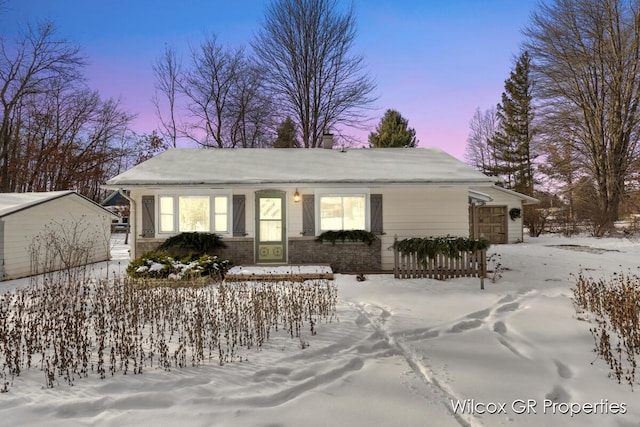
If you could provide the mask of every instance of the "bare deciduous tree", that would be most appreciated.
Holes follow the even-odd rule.
[[[640,3],[636,0],[560,0],[552,4],[541,4],[540,9],[532,15],[532,22],[525,32],[527,39],[526,47],[533,57],[532,71],[537,83],[536,94],[541,102],[540,115],[543,125],[559,127],[559,124],[548,124],[557,120],[572,130],[571,148],[585,160],[587,171],[595,180],[597,213],[595,234],[601,235],[611,229],[619,213],[619,207],[630,165],[638,152],[638,129],[640,122],[638,107],[640,100]],[[563,114],[568,110],[578,114]]]
[[[20,109],[25,98],[48,90],[52,81],[65,82],[73,81],[80,78],[80,69],[85,63],[78,47],[56,37],[55,28],[51,22],[44,22],[34,26],[29,25],[25,33],[13,45],[4,38],[0,39],[0,185],[0,191],[6,192],[13,191],[10,180],[11,172],[15,172],[12,160],[19,148],[18,138],[19,120],[17,113]]]
[[[230,145],[225,133],[230,125],[226,119],[226,112],[229,105],[231,91],[238,74],[240,64],[244,55],[241,49],[235,50],[225,49],[217,40],[216,36],[210,36],[198,48],[192,50],[192,62],[193,68],[186,72],[181,89],[188,99],[187,108],[191,116],[195,121],[190,124],[187,134],[189,138],[206,147],[215,147],[222,148]]]
[[[166,47],[164,53],[156,62],[153,67],[155,79],[155,86],[156,92],[152,100],[156,109],[156,114],[162,127],[161,133],[164,138],[168,139],[173,148],[177,148],[178,126],[176,114],[177,104],[177,97],[179,93],[181,70],[181,64],[174,48]],[[168,117],[163,115],[161,105],[161,98],[167,101]]]
[[[283,117],[290,116],[296,121],[301,133],[301,140],[305,148],[317,147],[320,143],[323,132],[339,125],[354,125],[362,122],[365,117],[364,113],[373,100],[372,95],[375,84],[364,71],[363,58],[352,53],[356,33],[354,12],[351,8],[342,14],[336,0],[273,0],[267,10],[262,27],[252,45],[258,59],[263,65],[270,88],[281,105],[279,109]]]
[[[184,137],[204,147],[224,148],[229,147],[259,147],[264,145],[270,140],[270,132],[274,127],[273,121],[274,111],[271,100],[264,87],[263,71],[247,57],[243,48],[231,48],[222,46],[215,35],[209,37],[197,47],[191,50],[190,62],[185,66],[180,63],[176,52],[168,47],[154,66],[156,81],[156,94],[154,98],[157,114],[161,121],[163,136],[176,146],[178,137]],[[179,121],[178,116],[182,110],[189,116]],[[163,108],[168,109],[166,113],[162,113]],[[185,101],[182,106],[179,101]]]
[[[465,152],[465,159],[471,166],[484,173],[489,173],[496,168],[496,154],[491,142],[499,128],[499,121],[496,108],[495,106],[483,111],[477,108],[470,122],[470,132],[467,139],[467,144]]]
[[[231,136],[232,145],[247,148],[262,147],[269,144],[271,137],[272,130],[275,126],[274,118],[275,114],[275,109],[271,98],[265,89],[263,75],[263,71],[255,64],[245,59],[241,64],[239,72],[233,88],[229,109],[230,117],[232,121]]]
[[[75,189],[86,196],[95,199],[101,198],[102,193],[100,186],[114,171],[112,166],[117,164],[121,151],[113,144],[128,126],[133,116],[124,112],[116,99],[102,100],[97,92],[81,86],[75,86],[68,82],[52,81],[44,92],[24,97],[15,115],[18,119],[15,135],[16,149],[12,151],[10,165],[11,171],[9,180],[11,191],[45,191]]]

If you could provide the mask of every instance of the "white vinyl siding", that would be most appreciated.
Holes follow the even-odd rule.
[[[467,187],[437,187],[415,186],[413,187],[403,187],[372,189],[371,192],[383,194],[384,235],[380,236],[382,240],[382,268],[390,271],[393,267],[393,251],[385,249],[392,246],[395,234],[400,239],[411,237],[461,236],[468,237],[469,233],[468,202]]]
[[[77,195],[70,194],[8,215],[0,219],[3,223],[3,239],[0,249],[4,263],[2,280],[9,280],[29,276],[31,272],[31,259],[29,247],[36,237],[42,234],[46,228],[53,230],[64,228],[71,231],[76,223],[80,225],[77,229],[77,239],[91,243],[91,250],[85,259],[89,262],[99,262],[109,258],[110,248],[109,242],[112,216],[106,211]]]

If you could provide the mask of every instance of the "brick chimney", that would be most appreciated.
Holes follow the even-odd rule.
[[[329,133],[323,133],[322,138],[322,148],[327,149],[332,149],[334,143],[333,134]]]

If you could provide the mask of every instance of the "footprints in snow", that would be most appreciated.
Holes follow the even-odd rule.
[[[545,399],[551,400],[556,403],[566,403],[571,401],[571,396],[562,386],[556,385],[552,390],[552,391],[546,394]]]
[[[500,313],[516,311],[519,307],[519,303],[517,302],[511,302],[513,303],[508,303],[501,306],[496,309],[496,312]]]
[[[493,328],[494,332],[495,332],[502,335],[506,334],[507,330],[506,324],[502,321],[498,321],[494,323]]]
[[[490,308],[471,313],[465,316],[465,319],[473,319],[471,320],[463,320],[453,325],[448,331],[452,333],[459,333],[480,327],[491,315],[492,312],[499,314],[513,312],[519,309],[520,305],[513,296],[508,295],[498,301],[499,306],[493,310]],[[500,320],[494,323],[493,328],[494,331],[504,336],[507,332],[506,324]]]
[[[508,295],[498,301],[499,306],[494,309],[489,308],[468,314],[463,319],[452,325],[449,329],[440,331],[440,330],[429,328],[418,329],[397,333],[407,340],[413,341],[436,338],[441,335],[441,332],[456,333],[460,333],[481,327],[491,316],[493,313],[498,315],[517,311],[520,307],[519,302],[515,301],[515,297]],[[373,309],[377,313],[370,313],[376,316],[379,322],[383,324],[387,321],[391,314],[382,308],[377,306],[372,306],[368,309]],[[498,320],[493,325],[493,331],[501,335],[507,334],[507,327],[504,321]],[[371,321],[370,316],[360,313],[354,322],[357,326],[362,327],[368,325]],[[520,355],[516,350],[516,354]]]
[[[483,323],[481,319],[473,319],[475,320],[463,321],[462,321],[453,325],[449,332],[456,333],[458,333],[473,329],[480,327]]]
[[[556,403],[566,403],[571,401],[572,397],[566,389],[560,385],[556,384],[552,390],[544,396],[545,398],[551,400]],[[562,379],[565,380],[569,379],[573,377],[573,373],[569,367],[561,362],[557,360],[553,360],[554,364],[555,364],[558,376]]]
[[[557,360],[553,360],[556,366],[558,375],[562,378],[565,379],[569,379],[573,377],[573,374],[569,367]]]

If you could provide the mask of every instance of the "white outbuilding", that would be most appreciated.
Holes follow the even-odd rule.
[[[37,273],[49,272],[63,268],[107,260],[110,255],[110,243],[111,223],[115,216],[98,204],[73,191],[55,191],[49,192],[15,193],[0,193],[0,281],[24,277]]]

